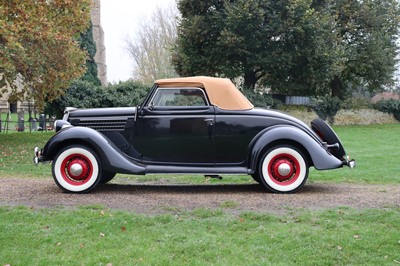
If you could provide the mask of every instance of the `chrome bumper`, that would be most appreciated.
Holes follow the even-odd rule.
[[[42,149],[38,148],[40,147],[35,147],[34,150],[34,156],[33,161],[36,165],[40,164],[38,163],[43,161],[42,153]]]
[[[343,160],[343,165],[345,165],[352,169],[356,167],[356,161],[354,159],[350,159],[349,155],[348,157],[347,155],[344,161]]]

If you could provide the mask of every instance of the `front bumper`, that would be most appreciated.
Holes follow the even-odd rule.
[[[344,162],[343,160],[343,165],[346,166],[347,166],[352,169],[356,167],[356,161],[354,159],[350,159],[350,157],[348,156],[346,156]]]
[[[41,162],[43,162],[42,149],[38,148],[40,147],[35,147],[34,150],[34,155],[33,162],[37,165]]]

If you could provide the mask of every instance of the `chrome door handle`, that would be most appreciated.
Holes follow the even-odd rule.
[[[214,123],[214,119],[210,118],[211,119],[204,119],[204,122],[206,122],[210,125],[208,126],[212,126]]]

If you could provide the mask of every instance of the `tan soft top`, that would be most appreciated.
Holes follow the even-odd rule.
[[[200,76],[194,77],[177,78],[169,79],[161,79],[156,81],[159,87],[167,88],[178,87],[199,87],[204,88],[208,96],[210,101],[213,105],[225,110],[246,110],[251,109],[254,107],[251,103],[236,87],[229,79],[223,78],[219,78]]]

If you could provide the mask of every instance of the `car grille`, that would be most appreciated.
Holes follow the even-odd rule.
[[[83,121],[81,120],[78,125],[79,126],[84,127],[88,127],[98,131],[124,131],[126,123],[127,120],[87,120]]]

